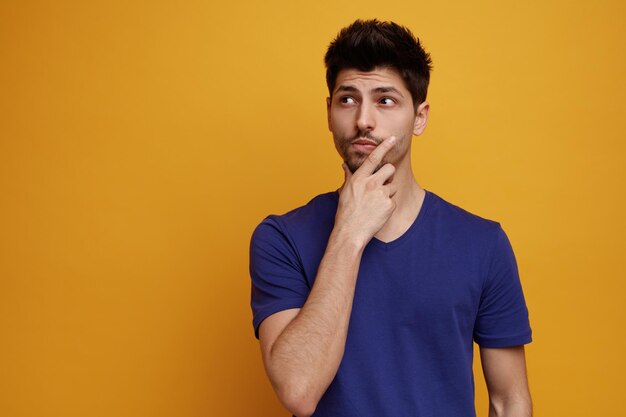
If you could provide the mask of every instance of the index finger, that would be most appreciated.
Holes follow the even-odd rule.
[[[355,173],[355,174],[363,172],[365,175],[369,175],[373,173],[380,164],[386,154],[393,146],[395,144],[396,138],[395,136],[391,136],[384,140],[370,153],[366,159]]]

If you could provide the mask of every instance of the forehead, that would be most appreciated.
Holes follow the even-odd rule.
[[[355,69],[343,69],[338,73],[335,84],[334,92],[341,88],[344,88],[348,86],[364,92],[370,91],[377,88],[384,87],[393,87],[401,92],[408,93],[403,80],[398,71],[394,68],[378,67],[371,71],[362,71]]]

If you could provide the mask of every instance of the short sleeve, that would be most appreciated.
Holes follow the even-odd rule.
[[[307,299],[310,289],[305,277],[302,265],[294,245],[276,219],[268,217],[256,228],[251,238],[250,253],[251,299],[251,305],[253,316],[253,324],[255,335],[258,339],[258,330],[262,321],[271,315],[280,311],[293,308],[301,308]]]
[[[481,347],[492,348],[517,346],[532,342],[532,332],[530,326],[527,309],[514,254],[508,238],[502,228],[498,226],[496,237],[486,264],[487,275],[484,282],[478,313],[474,329],[474,339]]]

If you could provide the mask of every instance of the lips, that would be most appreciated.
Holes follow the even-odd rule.
[[[374,150],[378,145],[375,141],[368,139],[361,138],[351,142],[351,146],[356,152],[364,154],[368,154]]]
[[[354,145],[363,145],[376,147],[379,144],[374,141],[370,139],[367,139],[362,138],[355,140],[351,143]]]

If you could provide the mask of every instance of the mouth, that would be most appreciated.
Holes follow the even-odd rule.
[[[354,145],[365,145],[376,146],[379,144],[375,141],[370,139],[364,138],[359,138],[351,142]]]
[[[358,138],[351,142],[351,146],[356,150],[360,152],[363,152],[368,153],[375,149],[378,145],[379,143],[371,139],[363,138]]]

